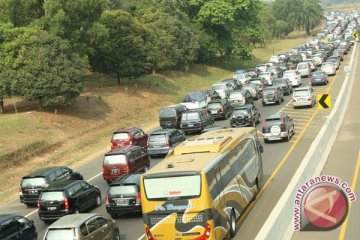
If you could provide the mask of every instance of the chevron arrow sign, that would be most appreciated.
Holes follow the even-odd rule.
[[[318,109],[326,109],[331,108],[331,99],[329,94],[317,94]]]

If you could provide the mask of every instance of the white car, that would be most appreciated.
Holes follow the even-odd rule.
[[[293,87],[298,86],[302,84],[301,78],[301,74],[296,70],[288,70],[283,73],[283,78],[288,78],[290,81]]]
[[[249,83],[251,79],[252,78],[250,74],[246,73],[240,73],[242,74],[237,74],[233,75],[233,78],[240,82],[243,85]]]
[[[220,83],[218,84],[213,84],[211,88],[211,89],[216,91],[222,99],[224,99],[228,97],[231,91],[231,90],[229,86],[229,84],[225,83]]]
[[[326,74],[331,75],[335,75],[336,73],[336,67],[334,63],[330,62],[324,62],[321,66],[321,70],[325,72]]]
[[[322,62],[323,64],[323,59],[319,56],[314,56],[312,59],[315,63],[317,66],[321,66]]]
[[[315,71],[316,69],[316,65],[314,61],[312,60],[314,59],[306,59],[305,62],[309,63],[310,69],[311,71]]]
[[[269,61],[270,62],[279,63],[280,61],[278,56],[272,56]]]
[[[312,87],[308,86],[307,87],[303,87],[294,89],[292,98],[292,102],[293,108],[294,108],[302,106],[308,106],[313,107],[316,103],[316,96],[315,92]]]
[[[296,69],[299,73],[300,71],[301,77],[308,77],[310,75],[311,71],[309,64],[306,62],[301,62],[297,64],[297,69]]]
[[[259,72],[266,72],[267,68],[266,64],[259,64],[261,65],[257,65],[256,68]]]
[[[272,73],[268,72],[263,72],[258,75],[259,78],[263,78],[266,79],[266,80],[268,84],[268,85],[272,85],[273,76]]]

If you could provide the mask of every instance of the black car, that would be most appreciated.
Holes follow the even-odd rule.
[[[180,127],[181,117],[184,112],[188,110],[187,109],[184,105],[179,104],[177,105],[173,105],[162,108],[159,115],[160,126],[165,129],[166,128],[178,128]]]
[[[261,116],[259,111],[254,105],[250,104],[239,107],[236,107],[233,112],[232,116],[230,120],[231,127],[244,127],[248,126],[255,127],[257,126],[255,125],[261,121]]]
[[[101,205],[101,194],[99,188],[93,186],[82,180],[69,180],[67,179],[62,181],[56,182],[43,189],[38,201],[38,214],[41,221],[47,222],[51,222],[56,220],[60,218],[65,215],[78,213],[83,212],[93,207],[97,207]]]
[[[225,82],[231,84],[234,90],[236,90],[241,89],[242,85],[241,82],[233,78],[229,79],[222,80],[222,82]]]
[[[262,98],[262,105],[264,106],[270,104],[282,104],[280,103],[284,101],[283,93],[282,89],[278,86],[271,86],[263,89]]]
[[[19,191],[20,197],[20,201],[28,206],[36,206],[39,196],[44,188],[51,183],[54,182],[69,178],[74,173],[72,169],[62,166],[56,166],[52,167],[48,167],[39,169],[23,177],[21,183]]]
[[[1,214],[0,217],[0,239],[3,240],[36,240],[38,235],[33,221],[31,221],[26,218],[22,216],[11,214]]]
[[[277,140],[282,140],[289,141],[291,137],[295,134],[295,129],[293,119],[286,114],[282,113],[278,114],[270,115],[263,121],[262,131],[264,142],[267,143],[270,141]]]
[[[148,141],[148,151],[151,157],[152,156],[161,155],[165,155],[180,143],[186,140],[186,136],[182,130],[172,129],[161,129],[163,130],[158,130],[151,133],[150,133]]]
[[[105,198],[106,208],[107,212],[111,215],[112,218],[116,218],[119,215],[124,213],[133,212],[131,213],[141,212],[140,182],[141,174],[133,173],[131,174],[127,174],[120,177],[110,184]]]
[[[232,112],[233,108],[227,99],[222,99],[220,100],[214,100],[208,103],[207,108],[215,120],[216,119],[226,119],[230,117]]]
[[[277,86],[281,87],[282,90],[284,95],[290,95],[293,91],[292,85],[289,79],[287,78],[277,78],[279,79],[274,79],[272,85],[273,86]]]
[[[214,124],[214,120],[212,116],[208,111],[208,110],[204,108],[202,109],[193,109],[183,113],[180,127],[185,133],[185,134],[193,132],[196,132],[201,133],[201,132],[205,127],[210,126]]]

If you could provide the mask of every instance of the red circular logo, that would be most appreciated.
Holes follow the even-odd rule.
[[[340,225],[346,217],[348,209],[348,202],[346,197],[343,192],[335,187],[329,186],[320,186],[311,190],[311,191],[307,196],[305,200],[304,207],[304,212],[309,222],[315,226],[319,228],[325,229],[330,228],[334,228]]]

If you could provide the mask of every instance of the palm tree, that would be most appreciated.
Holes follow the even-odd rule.
[[[323,17],[323,10],[320,4],[320,1],[318,0],[303,0],[303,5],[305,14],[304,23],[304,27],[307,35],[310,35],[310,31],[314,29],[316,26],[320,24],[321,20]]]

